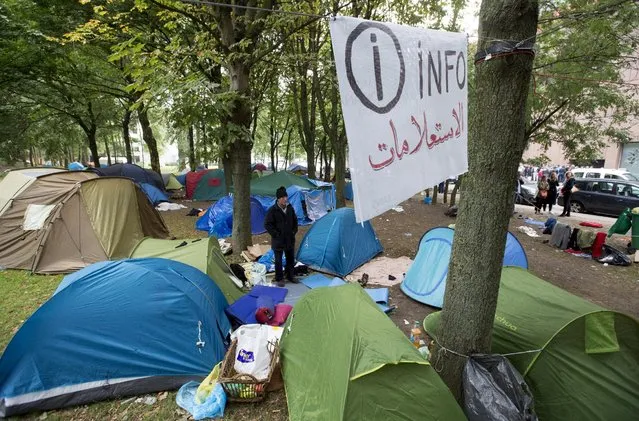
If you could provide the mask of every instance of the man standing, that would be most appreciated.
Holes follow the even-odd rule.
[[[275,204],[269,209],[265,217],[264,226],[272,238],[271,245],[274,252],[275,262],[275,280],[278,286],[284,287],[284,279],[282,257],[284,253],[286,260],[286,278],[291,282],[295,282],[294,275],[294,269],[295,259],[294,254],[295,240],[295,236],[298,230],[297,217],[293,208],[288,202],[288,196],[285,187],[282,186],[277,189],[276,194],[277,199]]]

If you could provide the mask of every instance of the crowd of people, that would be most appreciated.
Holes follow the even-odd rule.
[[[517,193],[521,195],[521,187],[525,182],[522,176],[531,181],[537,181],[537,191],[533,205],[535,209],[535,214],[540,214],[547,211],[552,213],[553,206],[557,204],[559,193],[563,196],[563,210],[559,217],[570,216],[571,206],[571,198],[575,185],[575,180],[570,167],[561,166],[542,168],[527,165],[520,167]]]
[[[545,167],[540,167],[529,165],[520,166],[519,170],[522,175],[532,181],[539,181],[544,175],[548,179],[553,171],[556,173],[559,183],[563,183],[566,177],[566,173],[572,170],[572,166],[568,167],[568,166],[553,165]]]

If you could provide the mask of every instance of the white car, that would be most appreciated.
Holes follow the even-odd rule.
[[[635,181],[639,181],[639,178],[625,169],[616,169],[594,168],[576,168],[572,170],[573,174],[576,179],[589,178],[615,179],[624,180]]]

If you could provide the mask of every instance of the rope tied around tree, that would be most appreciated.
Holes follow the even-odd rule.
[[[433,367],[438,373],[442,372],[444,363],[443,362],[443,358],[449,353],[461,358],[468,359],[476,354],[467,355],[448,348],[444,346],[433,335],[432,339],[437,345],[439,349],[437,351],[437,359],[433,365]],[[493,354],[506,357],[510,356],[527,354],[532,353],[539,353],[544,349],[542,348],[537,349],[507,353],[499,354]]]

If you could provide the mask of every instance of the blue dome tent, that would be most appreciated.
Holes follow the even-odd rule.
[[[130,178],[139,183],[148,183],[153,185],[161,191],[165,191],[165,186],[161,175],[150,169],[145,169],[135,164],[121,163],[99,168],[94,168],[91,170],[100,176],[118,176]]]
[[[162,191],[157,188],[153,185],[148,183],[140,183],[141,188],[147,197],[154,207],[158,205],[159,203],[164,202],[168,202],[169,200],[167,195]]]
[[[233,196],[225,196],[210,206],[207,210],[196,222],[195,229],[208,232],[209,236],[214,236],[218,238],[226,238],[232,236],[233,216]],[[254,236],[266,232],[264,225],[264,220],[266,212],[261,203],[254,197],[250,197],[251,215],[251,231]]]
[[[350,208],[339,208],[316,221],[304,237],[300,245],[297,256],[297,260],[316,270],[339,276],[345,276],[383,251],[382,247],[369,221],[360,224],[356,222],[354,210]]]
[[[214,365],[223,359],[231,326],[224,312],[227,301],[217,285],[201,271],[185,264],[170,260],[155,258],[144,258],[96,263],[64,278],[53,296],[25,322],[9,344],[0,360],[0,418],[37,410],[47,410],[129,395],[135,395],[177,388],[189,380],[203,379]]]
[[[417,254],[401,285],[401,289],[406,295],[415,300],[434,307],[442,308],[451,253],[454,233],[453,229],[446,227],[439,227],[428,230],[422,237],[419,244]],[[528,263],[525,251],[517,239],[512,233],[508,231],[503,266],[516,266],[527,269]]]

